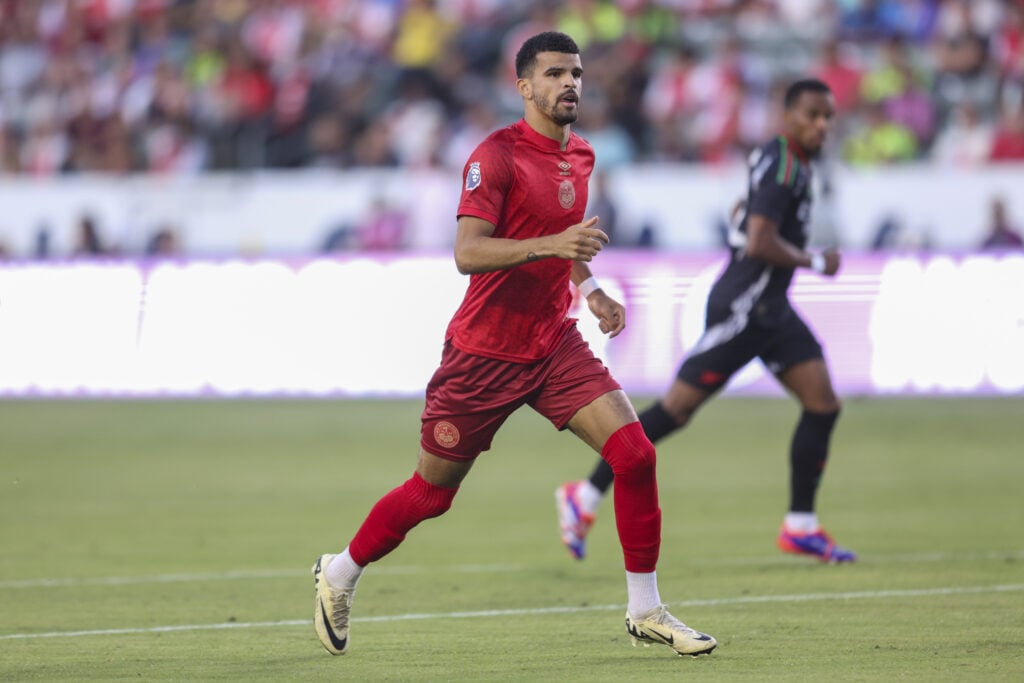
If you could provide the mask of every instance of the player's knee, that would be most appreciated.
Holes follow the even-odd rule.
[[[656,465],[656,451],[655,447],[650,440],[645,438],[637,447],[634,452],[634,460],[636,472],[637,471],[654,473]]]
[[[842,407],[840,400],[834,396],[830,399],[822,404],[822,410],[814,411],[826,416],[830,417],[833,422],[837,419],[841,411]]]
[[[821,433],[828,434],[832,431],[839,416],[840,410],[838,405],[834,410],[826,410],[820,411],[810,410],[805,408],[801,417],[801,422]]]
[[[818,397],[812,401],[805,401],[803,407],[806,412],[822,415],[828,415],[837,416],[841,410],[842,406],[840,399],[834,394],[830,394]]]
[[[635,422],[621,428],[611,436],[602,451],[602,455],[612,468],[616,478],[627,476],[653,476],[656,462],[656,449],[645,433],[639,422]]]
[[[688,425],[697,409],[689,406],[679,406],[668,411],[676,429],[680,429]]]
[[[442,515],[450,509],[458,488],[448,488],[437,486],[426,481],[416,472],[405,484],[407,495],[407,500],[418,508],[423,518],[428,519]]]

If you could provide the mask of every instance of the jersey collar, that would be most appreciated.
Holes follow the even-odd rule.
[[[571,131],[565,150],[562,150],[561,145],[559,141],[540,134],[529,125],[524,118],[519,120],[515,125],[520,131],[523,137],[539,148],[549,151],[557,151],[555,152],[569,151],[574,145],[574,137]]]
[[[788,135],[781,136],[786,140],[788,149],[790,149],[800,162],[807,164],[809,160],[806,152],[795,139]]]

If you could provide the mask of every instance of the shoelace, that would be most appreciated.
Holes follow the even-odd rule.
[[[662,606],[658,615],[654,620],[658,625],[669,627],[674,630],[683,631],[690,633],[696,633],[693,629],[687,626],[672,614],[663,606]]]
[[[343,629],[347,626],[348,620],[348,609],[351,603],[351,592],[347,591],[331,591],[332,595],[331,623],[338,629]]]

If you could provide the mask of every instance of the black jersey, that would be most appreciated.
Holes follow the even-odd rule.
[[[781,135],[756,149],[749,155],[749,185],[745,205],[732,222],[729,232],[730,262],[716,283],[709,297],[708,309],[717,308],[722,313],[755,313],[770,319],[787,309],[786,295],[795,269],[772,265],[746,256],[747,224],[750,214],[758,214],[775,222],[783,239],[802,249],[808,241],[807,227],[811,203],[811,168]]]

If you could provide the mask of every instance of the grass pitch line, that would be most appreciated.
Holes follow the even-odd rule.
[[[751,596],[732,598],[691,600],[671,603],[671,607],[726,606],[759,603],[778,603],[838,600],[865,600],[885,598],[929,597],[974,594],[1024,592],[1024,583],[1007,585],[952,587],[925,589],[899,589],[880,591],[858,591],[854,592]],[[298,626],[310,626],[311,619],[259,622],[229,622],[225,623],[164,626],[144,628],[126,628],[0,635],[0,640],[26,640],[48,638],[67,638],[89,636],[123,635]],[[415,620],[435,620],[459,618],[483,618],[614,611],[624,610],[624,604],[613,605],[569,606],[441,613],[428,613],[352,618],[352,623],[373,623]]]
[[[18,589],[91,586],[109,586],[265,579],[291,579],[308,576],[308,571],[295,569],[282,570],[246,570],[219,572],[177,573],[135,576],[49,579],[0,580],[0,589]],[[945,552],[864,556],[858,558],[858,564],[923,563],[931,562],[1024,560],[1024,549],[1015,551]],[[794,564],[795,558],[783,555],[757,557],[709,559],[691,559],[692,564],[703,566],[782,564]],[[512,573],[528,569],[527,565],[515,564],[465,564],[442,567],[444,572],[473,574]],[[375,575],[407,575],[424,573],[438,568],[419,565],[376,567],[372,570]]]
[[[0,589],[94,586],[113,586],[147,584],[180,583],[261,579],[291,579],[308,576],[309,570],[288,569],[290,570],[246,570],[219,572],[179,573],[135,576],[79,578],[10,580],[0,581]],[[468,564],[445,567],[445,572],[458,573],[509,573],[523,570],[526,565],[502,564]],[[404,566],[374,568],[374,574],[385,575],[403,575],[424,573],[426,568],[422,566],[410,565]]]

